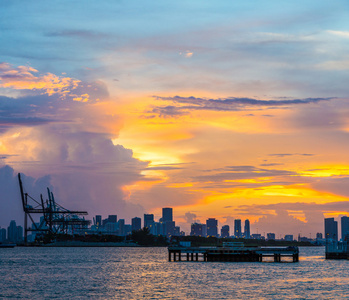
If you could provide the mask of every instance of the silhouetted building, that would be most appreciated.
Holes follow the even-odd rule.
[[[230,230],[229,225],[224,225],[223,227],[222,225],[221,232],[221,238],[228,238],[230,235]]]
[[[250,234],[250,222],[247,218],[245,221],[244,230],[244,236],[247,240],[248,239],[251,237]]]
[[[118,230],[118,225],[117,223],[107,222],[104,227],[104,229],[108,234],[113,235],[118,235],[119,231]]]
[[[334,218],[326,218],[325,221],[325,238],[328,239],[336,241],[338,241],[338,225],[337,221],[334,220]]]
[[[150,229],[150,233],[156,236],[162,235],[161,228],[162,230],[162,223],[158,222],[154,222],[151,226]]]
[[[150,227],[154,222],[154,215],[152,214],[144,214],[144,227],[150,228]]]
[[[100,215],[96,215],[95,220],[95,224],[97,228],[103,227],[102,226],[102,216]]]
[[[108,217],[108,221],[106,222],[111,223],[117,223],[117,215],[109,215]]]
[[[234,219],[234,235],[236,238],[240,238],[242,237],[241,226],[241,221],[240,219],[236,219],[235,221]]]
[[[180,226],[175,226],[173,236],[181,236]]]
[[[23,240],[23,227],[21,226],[17,226],[17,242],[22,242]]]
[[[293,241],[294,239],[293,235],[285,235],[284,240],[287,241]]]
[[[171,208],[162,208],[162,222],[164,223],[169,221],[172,222],[173,220],[173,209]]]
[[[275,233],[267,233],[267,240],[275,240]]]
[[[15,243],[16,241],[17,243],[18,238],[18,234],[16,222],[13,220],[12,219],[8,228],[7,237],[8,235],[8,240]]]
[[[132,218],[131,222],[132,226],[132,231],[135,230],[133,231],[137,231],[141,229],[141,218],[137,217],[133,218]]]
[[[341,233],[342,241],[345,241],[345,237],[349,234],[349,218],[348,216],[344,216],[342,217],[341,218]]]
[[[125,220],[124,219],[120,219],[117,224],[118,224],[118,233],[120,236],[124,236],[125,234],[125,227],[124,229],[125,224]]]
[[[262,238],[261,234],[252,234],[251,237],[253,239],[257,239],[258,240],[262,239]]]
[[[300,236],[300,233],[298,236],[298,242],[311,242],[311,239],[307,238],[309,237],[304,237]]]
[[[126,236],[132,233],[132,225],[128,224],[125,224],[124,227],[124,235]]]
[[[210,219],[206,220],[206,224],[207,236],[210,236],[217,237],[218,233],[218,221],[214,218],[208,218]]]
[[[173,236],[175,231],[175,222],[173,221],[168,221],[163,224],[165,224],[164,235],[166,235],[168,237]]]
[[[317,233],[316,235],[316,239],[323,239],[323,237],[322,233]]]
[[[4,242],[6,239],[6,229],[4,228],[0,228],[0,242]]]
[[[194,224],[191,224],[191,231],[190,235],[193,236],[204,236],[203,233],[203,224],[196,223],[192,223]]]

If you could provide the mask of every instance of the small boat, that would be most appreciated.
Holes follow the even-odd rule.
[[[0,243],[0,248],[13,248],[17,245],[15,244],[8,244]]]

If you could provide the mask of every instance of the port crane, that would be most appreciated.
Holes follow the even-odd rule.
[[[74,230],[78,232],[87,227],[91,222],[80,216],[88,215],[87,211],[72,211],[67,209],[60,205],[55,201],[53,193],[47,188],[48,199],[44,200],[43,195],[40,193],[40,201],[37,200],[24,191],[23,185],[20,172],[18,174],[18,178],[24,214],[24,241],[26,245],[28,242],[28,232],[34,232],[42,235],[49,234],[54,237],[58,234],[68,234],[70,232],[74,233]],[[42,215],[39,222],[35,222],[33,215],[36,214]],[[28,221],[32,221],[28,225]]]

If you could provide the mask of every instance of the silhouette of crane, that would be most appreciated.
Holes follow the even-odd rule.
[[[88,215],[87,211],[71,211],[56,203],[53,193],[47,187],[48,198],[45,202],[41,193],[40,196],[40,201],[38,201],[25,192],[23,186],[20,173],[18,173],[18,177],[23,208],[24,214],[24,241],[26,245],[28,242],[28,232],[34,232],[40,235],[50,234],[53,237],[59,234],[67,234],[70,232],[74,233],[74,229],[79,232],[90,224],[90,220],[86,220],[81,216]],[[41,214],[42,216],[39,223],[35,222],[33,216],[35,214]],[[28,226],[28,218],[31,222],[31,226]]]

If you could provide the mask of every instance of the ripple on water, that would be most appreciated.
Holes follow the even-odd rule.
[[[349,261],[334,261],[324,260],[324,248],[302,248],[300,263],[225,263],[167,262],[167,248],[24,248],[18,247],[7,251],[0,251],[0,298],[49,299],[84,299],[88,298],[97,299],[268,299],[313,299],[344,298],[349,297],[349,276],[347,271]]]

